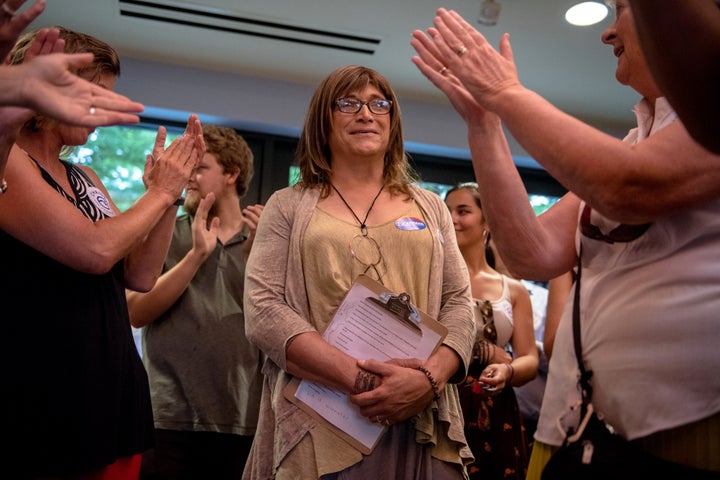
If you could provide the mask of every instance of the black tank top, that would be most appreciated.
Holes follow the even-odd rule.
[[[133,342],[125,295],[124,268],[122,259],[108,272],[97,275],[76,270],[41,253],[0,230],[0,298],[3,346],[0,350],[0,408],[5,414],[4,433],[9,441],[0,452],[0,461],[10,469],[9,478],[31,478],[76,473],[107,466],[118,458],[143,452],[153,445],[153,420],[146,372]],[[64,161],[74,196],[69,195],[41,168],[43,178],[67,200],[72,202],[91,221],[100,221],[114,214],[106,199],[79,167]],[[70,246],[76,249],[86,248],[81,244]]]

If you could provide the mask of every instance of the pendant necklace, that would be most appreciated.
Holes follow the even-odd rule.
[[[384,188],[384,183],[374,198],[369,208],[366,213],[364,220],[361,221],[357,215],[347,202],[342,195],[334,185],[335,184],[330,183],[331,186],[345,205],[350,211],[353,216],[357,221],[360,225],[360,229],[363,236],[367,237],[367,229],[366,222],[369,215],[381,193]]]
[[[360,233],[355,235],[350,241],[350,251],[353,258],[361,264],[364,268],[363,274],[367,274],[371,270],[375,272],[376,279],[382,284],[382,278],[387,271],[387,266],[379,245],[375,239],[369,236],[366,222],[376,202],[384,188],[384,183],[373,200],[362,222],[360,219],[334,185],[330,183],[332,187],[360,225]]]

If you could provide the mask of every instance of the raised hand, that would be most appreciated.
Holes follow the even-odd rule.
[[[413,33],[413,46],[423,45],[424,49],[418,51],[423,62],[429,67],[435,67],[438,72],[445,67],[444,73],[450,73],[459,79],[478,104],[489,110],[493,110],[494,103],[498,100],[499,94],[511,88],[521,87],[508,35],[504,34],[501,39],[499,51],[492,47],[484,36],[455,12],[440,8],[434,20],[435,28],[429,28],[426,35],[419,31]],[[421,69],[435,84],[428,71]],[[413,60],[420,68],[418,61]]]
[[[37,33],[33,42],[28,48],[22,64],[2,67],[6,79],[12,83],[3,85],[7,98],[3,98],[3,103],[25,107],[69,124],[92,127],[108,125],[136,123],[140,120],[137,114],[143,110],[143,105],[71,73],[92,64],[93,58],[91,53],[69,54],[62,53],[66,42],[60,38],[58,29],[42,29]],[[26,115],[29,119],[33,113],[27,111]]]
[[[69,124],[92,127],[122,124],[132,124],[140,122],[137,113],[144,111],[143,105],[128,98],[87,81],[71,73],[69,69],[77,70],[92,63],[92,54],[54,54],[38,57],[24,65],[28,72],[19,96],[31,109]]]
[[[215,194],[211,191],[200,201],[193,220],[192,227],[193,249],[204,261],[214,250],[217,244],[217,240],[218,236],[217,232],[220,225],[220,221],[219,217],[215,217],[208,223],[208,214],[215,200]]]
[[[443,64],[442,56],[433,40],[420,30],[415,30],[413,34],[412,46],[418,52],[418,56],[412,57],[412,61],[425,76],[440,90],[447,96],[453,106],[465,121],[469,122],[473,116],[483,117],[485,110],[478,104],[470,93],[450,69]]]
[[[175,198],[179,197],[187,184],[188,179],[202,157],[205,153],[205,146],[202,136],[202,128],[198,118],[195,114],[191,114],[184,134],[173,141],[167,149],[164,148],[166,132],[164,127],[159,127],[152,155],[147,160],[143,177],[143,181],[148,191],[155,189],[168,194]]]
[[[264,206],[260,204],[245,207],[242,212],[245,222],[249,229],[249,235],[243,247],[243,251],[246,257],[249,255],[255,236],[260,216],[263,210]]]
[[[20,34],[44,11],[46,4],[46,0],[36,0],[30,7],[20,14],[16,13],[27,0],[4,0],[0,2],[0,58],[5,58],[7,54],[11,51]]]

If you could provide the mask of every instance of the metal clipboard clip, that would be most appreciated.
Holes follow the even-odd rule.
[[[380,293],[379,298],[371,297],[367,297],[367,299],[396,315],[402,320],[422,334],[422,330],[420,326],[422,320],[420,312],[411,302],[410,296],[407,292],[396,295],[390,293]]]

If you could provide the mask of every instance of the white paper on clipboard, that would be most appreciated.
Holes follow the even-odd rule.
[[[447,333],[446,327],[420,311],[422,319],[419,329],[367,298],[378,298],[387,291],[383,286],[366,276],[362,275],[355,282],[323,334],[323,339],[354,358],[384,361],[394,358],[418,358],[425,361],[441,343]],[[370,421],[361,415],[358,408],[350,402],[345,393],[305,380],[293,380],[285,393],[286,397],[309,412],[316,414],[332,426],[333,431],[364,453],[369,455],[387,427]]]

